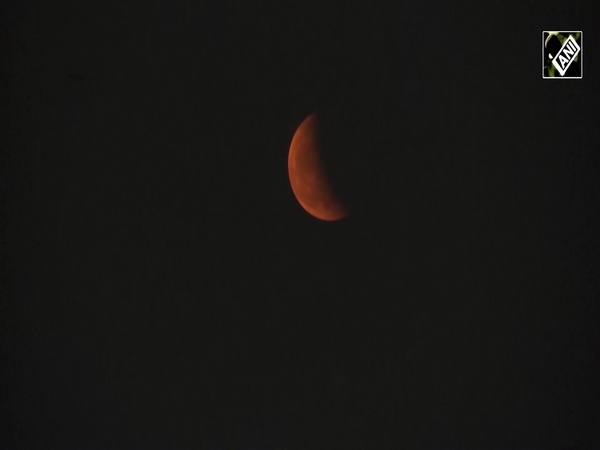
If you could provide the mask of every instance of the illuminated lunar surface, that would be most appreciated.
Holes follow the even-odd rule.
[[[336,194],[324,167],[317,131],[318,121],[316,114],[312,114],[305,119],[295,133],[290,147],[288,159],[288,172],[292,189],[300,205],[309,213],[316,218],[327,221],[334,221],[342,219],[348,215],[348,210]]]

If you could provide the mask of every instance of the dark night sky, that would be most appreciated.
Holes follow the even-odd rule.
[[[1,200],[2,300],[0,304],[0,447],[10,449],[207,449],[600,448],[599,278],[600,260],[600,127],[599,6],[596,1],[405,1],[378,7],[368,2],[176,2],[155,0],[143,2],[1,2],[2,117]],[[353,212],[344,222],[326,223],[312,218],[296,203],[287,178],[287,151],[296,126],[314,110],[328,118],[329,152]],[[584,79],[555,82],[541,79],[541,32],[548,29],[584,30]]]

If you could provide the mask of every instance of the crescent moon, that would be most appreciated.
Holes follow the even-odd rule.
[[[303,121],[294,134],[291,144],[288,157],[288,170],[291,187],[298,202],[311,215],[321,220],[328,221],[336,221],[348,216],[348,210],[336,193],[325,169],[318,137],[318,120],[316,114],[311,114]]]

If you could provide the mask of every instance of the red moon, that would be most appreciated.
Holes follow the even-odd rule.
[[[318,127],[318,122],[316,114],[311,114],[300,125],[294,135],[291,144],[288,157],[288,170],[291,187],[300,205],[309,213],[316,218],[327,221],[334,221],[342,219],[348,215],[347,209],[335,192],[324,167],[317,131]]]

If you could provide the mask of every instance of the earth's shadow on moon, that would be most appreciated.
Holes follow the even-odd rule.
[[[351,108],[346,105],[327,105],[320,108],[316,111],[318,122],[317,131],[325,170],[335,192],[344,204],[349,212],[348,217],[355,217],[361,215],[368,206],[372,177],[370,159],[371,148],[373,144],[370,134],[369,120],[366,116],[366,112],[357,105]]]

